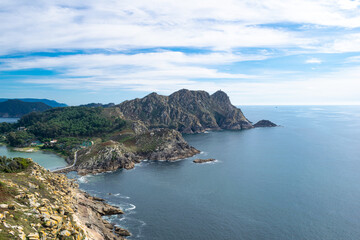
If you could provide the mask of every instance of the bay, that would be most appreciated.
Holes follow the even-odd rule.
[[[0,145],[0,156],[6,156],[10,158],[16,157],[31,158],[37,163],[45,168],[50,170],[55,169],[61,167],[67,166],[65,159],[53,153],[49,152],[40,151],[34,152],[24,152],[14,151],[10,148],[7,147],[3,145]]]

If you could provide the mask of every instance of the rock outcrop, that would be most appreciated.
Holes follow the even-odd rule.
[[[252,124],[248,121],[239,108],[232,105],[227,94],[222,91],[218,91],[211,95],[204,91],[191,91],[184,89],[174,93],[169,96],[164,96],[152,93],[141,99],[137,99],[123,102],[115,107],[116,111],[121,112],[122,116],[129,120],[140,120],[146,124],[149,128],[165,127],[175,129],[183,133],[195,133],[202,132],[208,129],[216,130],[221,129],[245,129],[252,128]]]
[[[216,161],[216,159],[210,158],[208,159],[196,159],[192,161],[195,163],[203,163]]]
[[[88,194],[79,190],[77,184],[73,181],[68,179],[65,175],[52,173],[33,163],[29,168],[21,172],[15,173],[0,173],[0,199],[3,204],[0,205],[0,239],[30,239],[34,240],[59,239],[76,240],[80,239],[97,240],[120,240],[131,234],[128,231],[112,225],[101,217],[105,215],[122,214],[123,212],[119,209],[106,203],[104,200],[92,197]]]
[[[66,171],[76,170],[79,174],[97,173],[116,170],[120,168],[130,169],[134,167],[136,163],[146,159],[151,160],[164,160],[171,161],[190,157],[200,152],[186,142],[178,131],[171,129],[154,129],[147,131],[142,127],[140,127],[142,134],[136,135],[126,135],[125,141],[121,140],[117,141],[111,140],[103,143],[99,143],[87,148],[78,151],[76,165],[72,168]]]
[[[252,126],[257,127],[274,127],[278,126],[274,123],[268,120],[261,120],[259,121],[255,124]]]

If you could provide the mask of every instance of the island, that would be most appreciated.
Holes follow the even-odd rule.
[[[53,151],[64,156],[70,166],[56,171],[61,172],[77,171],[81,175],[98,173],[116,170],[120,168],[130,169],[143,160],[161,160],[172,161],[191,157],[201,152],[184,141],[182,134],[200,133],[209,130],[242,130],[257,127],[277,126],[266,119],[253,125],[244,115],[240,109],[231,104],[229,97],[225,92],[220,91],[210,94],[204,91],[193,91],[182,89],[168,96],[152,93],[142,98],[126,101],[117,105],[112,104],[103,106],[94,104],[74,107],[59,107],[50,109],[43,112],[33,112],[23,116],[16,124],[4,123],[0,124],[1,141],[13,147],[31,147],[35,150],[39,149]]]

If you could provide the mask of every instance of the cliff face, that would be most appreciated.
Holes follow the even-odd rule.
[[[68,171],[75,170],[80,174],[96,173],[109,171],[113,171],[119,168],[132,169],[134,165],[142,160],[175,160],[190,157],[199,153],[199,151],[187,144],[179,132],[175,130],[165,129],[154,129],[149,131],[143,126],[136,124],[135,130],[143,133],[132,136],[130,135],[117,136],[113,137],[119,139],[120,142],[111,140],[103,143],[96,144],[88,148],[80,150],[77,155],[77,161],[74,168],[68,169]],[[127,139],[125,141],[120,139]]]
[[[49,239],[59,239],[76,240],[80,239],[103,240],[121,240],[130,233],[125,230],[115,226],[102,219],[103,215],[123,214],[121,210],[104,202],[104,200],[93,197],[79,190],[77,184],[70,180],[64,175],[52,173],[44,169],[35,163],[33,163],[27,169],[17,173],[0,172],[0,216],[0,239],[40,239],[44,240]],[[120,235],[115,234],[114,231],[120,234]]]
[[[143,98],[124,102],[116,106],[117,111],[121,112],[126,119],[133,120],[140,120],[150,127],[167,127],[176,129],[183,133],[193,133],[202,132],[208,129],[243,129],[252,128],[251,124],[239,109],[232,105],[226,93],[219,91],[211,95],[204,91],[191,91],[184,89],[174,93],[169,96],[164,96],[153,93]]]

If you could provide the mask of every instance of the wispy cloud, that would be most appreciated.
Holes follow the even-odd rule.
[[[327,0],[315,1],[305,0],[301,1],[291,0],[285,2],[280,0],[254,1],[245,0],[241,1],[231,0],[226,0],[221,3],[211,0],[200,0],[195,3],[189,0],[171,2],[159,0],[154,1],[136,0],[114,1],[110,0],[98,1],[93,0],[85,1],[45,1],[35,0],[30,2],[5,0],[0,3],[0,32],[1,30],[0,48],[3,53],[18,51],[37,51],[47,49],[76,49],[107,48],[120,49],[148,47],[180,46],[203,47],[208,47],[216,49],[226,49],[240,47],[295,47],[310,48],[319,44],[320,39],[306,31],[295,31],[281,27],[267,26],[267,24],[288,23],[318,25],[322,26],[352,28],[360,27],[359,2],[347,0]],[[329,34],[327,38],[330,43],[334,42],[337,37]]]
[[[200,88],[211,91],[221,88],[230,92],[237,101],[267,102],[271,99],[277,99],[285,102],[300,101],[302,96],[308,96],[310,101],[319,101],[319,96],[331,100],[331,95],[336,99],[341,97],[353,101],[352,95],[342,94],[346,91],[359,93],[358,84],[354,76],[358,76],[358,70],[343,66],[333,69],[333,75],[328,75],[328,60],[318,55],[325,53],[334,53],[339,54],[360,52],[360,0],[266,0],[225,0],[221,2],[213,0],[182,1],[110,0],[96,1],[64,0],[44,1],[40,0],[26,1],[2,0],[0,4],[0,71],[15,75],[19,72],[34,69],[49,70],[52,74],[40,76],[30,74],[17,81],[24,83],[50,87],[56,89],[88,89],[90,93],[98,89],[117,88],[139,91],[158,91],[165,93],[181,88]],[[303,61],[308,64],[316,64],[317,75],[310,78],[301,66],[305,65]],[[354,64],[358,59],[355,57],[342,61],[343,64]],[[55,53],[50,57],[43,56],[50,52]]]
[[[307,59],[305,62],[305,63],[310,64],[321,64],[322,62],[322,60],[317,58],[309,58],[311,59]]]

